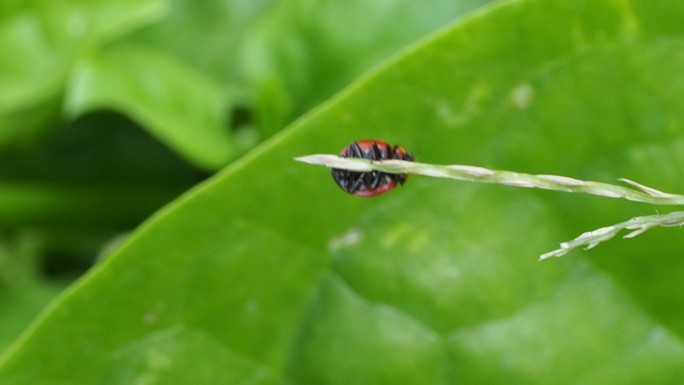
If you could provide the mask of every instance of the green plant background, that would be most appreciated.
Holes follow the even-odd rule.
[[[47,281],[38,266],[47,249],[87,254],[93,244],[125,229],[200,180],[205,172],[228,166],[152,215],[55,301],[1,357],[0,382],[4,384],[147,383],[437,384],[441,383],[670,384],[684,380],[684,298],[679,286],[684,269],[677,229],[659,230],[540,264],[536,256],[581,232],[655,211],[644,205],[592,197],[413,178],[400,190],[374,199],[360,199],[341,193],[326,170],[292,162],[294,155],[336,152],[352,139],[379,138],[405,146],[424,162],[465,164],[608,181],[623,176],[665,191],[682,192],[684,114],[679,106],[684,97],[684,7],[668,1],[508,1],[482,7],[478,2],[350,2],[343,6],[305,0],[292,2],[138,2],[4,3],[0,52],[27,52],[0,58],[5,187],[5,225],[3,293],[8,323],[17,324],[61,287],[57,279]],[[403,46],[403,50],[362,76],[367,69]],[[449,21],[454,23],[427,38],[420,37]],[[352,84],[327,102],[323,100],[356,77]],[[56,131],[54,121],[71,119]],[[307,112],[282,131],[284,124]]]

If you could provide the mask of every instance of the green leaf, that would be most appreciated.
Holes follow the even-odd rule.
[[[31,230],[23,230],[9,235],[4,233],[0,239],[0,305],[3,311],[0,315],[0,351],[4,351],[32,319],[53,299],[63,290],[66,285],[41,282],[38,278],[40,274],[39,263],[39,254],[44,245],[44,241],[38,232]]]
[[[181,154],[202,167],[213,169],[220,167],[235,155],[235,143],[231,140],[228,130],[225,92],[201,75],[177,62],[176,58],[124,44],[104,49],[99,48],[164,15],[164,3],[156,0],[145,1],[91,2],[59,2],[55,3],[31,2],[24,4],[14,1],[3,3],[3,18],[0,22],[0,81],[0,123],[4,131],[0,136],[0,145],[16,142],[26,142],[39,135],[58,119],[64,92],[67,96],[67,110],[73,118],[95,108],[118,109],[143,123],[146,128]]]
[[[27,229],[54,232],[79,232],[85,236],[103,231],[118,233],[137,225],[156,210],[205,177],[189,166],[158,142],[141,131],[139,127],[122,117],[111,113],[96,113],[80,119],[56,132],[39,146],[29,146],[0,153],[0,227],[10,233],[21,232]],[[90,260],[101,246],[101,234],[89,255]]]
[[[106,49],[76,65],[66,107],[74,117],[87,111],[102,108],[113,108],[138,121],[159,139],[195,163],[208,169],[220,167],[234,156],[234,144],[230,139],[225,111],[228,104],[228,98],[223,91],[201,75],[186,67],[173,58],[152,50],[128,44],[119,44]]]
[[[240,67],[252,93],[256,95],[256,118],[267,133],[279,130],[282,124],[326,99],[358,76],[408,44],[451,21],[456,17],[489,2],[485,0],[466,0],[462,1],[432,0],[427,3],[407,0],[388,2],[359,0],[340,2],[325,2],[306,0],[299,0],[283,3],[277,3],[263,18],[262,22],[254,25],[241,48]]]
[[[0,122],[4,131],[10,129],[17,132],[16,136],[21,137],[20,129],[24,129],[30,124],[35,131],[54,120],[54,104],[60,101],[71,64],[80,53],[97,43],[135,28],[159,15],[162,3],[158,0],[137,1],[131,0],[113,2],[84,0],[64,2],[23,1],[11,0],[2,2],[0,6],[0,82]],[[5,132],[0,140],[8,140]],[[26,114],[26,110],[38,112]]]
[[[272,0],[233,0],[229,1],[209,0],[200,2],[189,0],[168,1],[168,11],[164,18],[131,34],[126,40],[141,45],[157,49],[175,57],[209,77],[224,87],[233,88],[243,84],[240,65],[241,60],[240,53],[251,30],[261,23],[276,2]]]
[[[195,1],[180,0],[170,2],[169,13],[164,19],[131,35],[128,40],[165,52],[178,58],[220,85],[236,93],[236,103],[249,106],[254,109],[254,118],[264,137],[271,136],[295,117],[331,95],[356,77],[405,45],[452,20],[457,16],[488,2],[484,0],[451,1],[447,0],[432,0],[427,3],[407,0],[390,2],[361,0],[340,2],[325,2],[305,0],[277,2],[271,0]]]
[[[1,384],[122,383],[276,383],[327,384],[482,383],[589,384],[670,384],[684,379],[683,293],[678,288],[684,269],[676,229],[654,230],[633,240],[617,241],[547,263],[535,260],[540,253],[576,233],[652,211],[644,205],[598,198],[414,178],[396,192],[373,199],[361,199],[342,193],[325,170],[292,162],[294,156],[323,152],[334,153],[353,139],[376,138],[402,144],[424,162],[465,164],[608,181],[622,176],[665,191],[684,192],[684,159],[680,156],[684,135],[684,88],[680,85],[684,63],[684,8],[666,1],[582,0],[506,2],[478,12],[386,64],[264,146],[154,216],[117,251],[64,295],[0,361]]]

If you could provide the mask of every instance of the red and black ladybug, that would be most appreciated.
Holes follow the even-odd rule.
[[[393,174],[377,171],[361,172],[357,172],[341,169],[332,169],[332,175],[336,183],[345,191],[356,196],[365,197],[370,197],[383,194],[393,189],[399,184],[403,185],[409,174]],[[362,140],[353,142],[343,149],[339,155],[340,157],[361,158],[372,160],[383,160],[394,159],[410,161],[414,161],[414,155],[399,146],[392,146],[380,140]]]

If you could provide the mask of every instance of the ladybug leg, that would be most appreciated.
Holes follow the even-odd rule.
[[[353,181],[349,187],[348,186],[348,190],[350,193],[354,193],[361,189],[361,187],[365,185],[366,184],[364,181],[366,173],[357,173],[358,175]]]
[[[379,186],[389,182],[388,179],[391,181],[393,178],[392,179],[392,174],[383,173],[381,172],[377,172],[375,176],[374,183],[375,188],[379,187]]]
[[[364,157],[366,159],[372,160],[376,160],[380,159],[381,152],[376,143],[372,143],[370,151],[367,152]]]
[[[392,177],[392,179],[402,185],[404,184],[407,178],[406,179],[406,174],[393,174]]]
[[[400,147],[396,145],[395,145],[393,149],[391,151],[392,157],[390,158],[395,159],[403,160],[402,159],[402,155],[400,151],[398,151],[396,150]]]
[[[370,190],[373,190],[377,188],[381,183],[381,179],[378,174],[380,174],[377,172],[368,172],[370,173],[366,173],[366,183],[369,187]]]
[[[373,171],[371,172],[358,173],[358,175],[348,187],[348,192],[354,193],[362,189],[373,190],[377,188],[383,184],[383,173]]]
[[[364,173],[365,184],[372,190],[376,189],[381,183],[381,179],[378,172],[374,171]],[[373,143],[369,152],[367,153],[365,158],[371,160],[378,160],[382,159],[382,152],[378,146],[377,143]]]
[[[380,160],[389,159],[392,151],[392,149],[390,145],[386,145],[388,146],[383,147],[379,154],[379,158]]]
[[[363,158],[364,156],[362,149],[360,147],[357,142],[353,142],[348,146],[349,150],[347,156],[353,158]]]

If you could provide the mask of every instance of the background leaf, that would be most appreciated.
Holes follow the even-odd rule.
[[[134,381],[190,383],[501,383],[620,384],[675,383],[684,377],[681,316],[682,291],[675,290],[683,271],[675,229],[656,230],[629,241],[617,241],[548,263],[538,263],[535,257],[571,235],[649,211],[644,205],[580,196],[411,178],[403,189],[375,199],[363,200],[341,193],[324,170],[292,162],[292,156],[337,151],[352,139],[379,138],[408,147],[423,162],[458,163],[601,180],[626,177],[665,191],[683,191],[680,150],[684,129],[679,82],[684,56],[682,8],[665,1],[510,1],[479,12],[393,60],[246,157],[154,216],[103,264],[75,286],[2,358],[1,383],[129,383]]]
[[[229,100],[222,90],[202,77],[171,59],[163,56],[157,52],[127,44],[107,48],[94,57],[77,66],[74,72],[67,107],[74,116],[100,108],[114,108],[133,118],[149,129],[155,136],[198,165],[209,169],[225,163],[234,155],[234,145],[226,134],[227,116],[224,112]]]
[[[64,85],[72,62],[78,55],[98,42],[131,30],[157,16],[160,12],[162,3],[156,0],[136,1],[82,1],[60,2],[23,1],[9,0],[0,5],[0,50],[3,54],[0,58],[0,120],[3,133],[0,137],[0,146],[19,140],[24,140],[28,136],[25,131],[39,131],[55,120],[58,105],[64,91]]]

